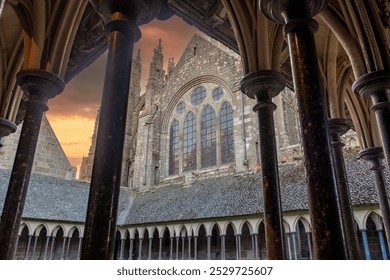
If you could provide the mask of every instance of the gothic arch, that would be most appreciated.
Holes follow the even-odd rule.
[[[170,118],[174,109],[176,105],[184,95],[190,90],[195,87],[204,83],[213,83],[221,87],[225,92],[229,94],[232,100],[234,99],[233,93],[234,89],[226,82],[221,78],[216,76],[208,75],[203,75],[205,76],[200,76],[188,82],[181,87],[173,96],[170,100],[167,106],[162,119],[162,133],[168,133],[168,129],[170,121]]]
[[[22,222],[19,228],[19,236],[24,228],[25,227],[27,228],[29,235],[32,233],[33,233],[31,227],[28,222]]]
[[[293,229],[296,229],[299,221],[301,221],[304,226],[306,232],[311,232],[311,227],[310,223],[306,218],[301,215],[299,215],[295,220],[293,224]]]
[[[250,234],[253,234],[254,232],[254,230],[252,224],[247,220],[243,220],[240,224],[238,229],[238,233],[241,234],[242,234],[242,230],[244,225],[247,224],[248,227],[250,231]]]
[[[374,222],[377,229],[382,229],[382,217],[377,211],[373,210],[369,212],[365,216],[363,224],[365,226],[362,228],[366,229],[367,222],[370,217],[373,222]]]

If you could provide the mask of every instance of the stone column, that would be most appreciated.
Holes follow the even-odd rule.
[[[237,260],[241,260],[241,236],[242,235],[238,234],[234,237],[236,237],[236,258]]]
[[[386,245],[384,239],[383,233],[383,229],[378,229],[377,232],[378,230],[378,235],[380,243],[381,251],[383,260],[388,260],[387,250],[386,249]]]
[[[330,132],[332,149],[334,160],[334,167],[337,183],[340,208],[343,223],[342,224],[344,232],[344,239],[347,258],[352,260],[361,259],[361,254],[360,254],[358,241],[351,201],[344,158],[342,149],[344,145],[341,141],[340,137],[346,133],[352,126],[352,122],[348,119],[332,118],[328,120],[328,123]]]
[[[297,252],[296,236],[297,236],[296,232],[291,232],[290,235],[292,242],[293,259],[296,260],[298,259]]]
[[[311,18],[320,12],[327,4],[328,0],[260,0],[260,8],[265,15],[272,20],[283,24],[289,48],[291,67],[294,86],[297,98],[303,149],[305,159],[306,179],[308,191],[308,206],[312,223],[314,255],[315,259],[324,259],[329,260],[346,259],[338,202],[337,191],[332,161],[332,155],[324,101],[323,87],[321,81],[314,37],[314,33],[318,28],[318,23]]]
[[[366,260],[371,260],[370,251],[368,243],[368,241],[366,229],[363,229],[361,230],[363,243],[365,254]]]
[[[51,244],[50,253],[49,259],[54,259],[53,251],[54,249],[54,245],[56,237],[54,236],[52,236],[52,240]]]
[[[48,236],[47,235],[46,240],[45,246],[43,259],[46,260],[47,258],[47,252],[50,239],[50,236]]]
[[[31,241],[32,236],[30,235],[28,235],[28,239],[27,246],[24,258],[24,260],[27,260],[28,259],[28,255],[30,247]]]
[[[192,236],[188,235],[188,259],[191,260],[191,237]]]
[[[134,238],[130,238],[129,255],[129,260],[133,260],[133,256],[134,242]]]
[[[226,246],[225,242],[226,240],[226,235],[221,235],[221,260],[225,260],[226,258]]]
[[[32,168],[43,113],[48,110],[47,103],[49,99],[54,97],[63,91],[64,87],[64,83],[62,79],[53,73],[43,70],[33,69],[27,69],[19,72],[17,76],[17,82],[24,92],[28,95],[28,99],[26,103],[26,110],[21,133],[17,149],[2,213],[2,218],[0,224],[0,260],[12,259],[21,220]]]
[[[382,141],[384,153],[387,160],[389,170],[390,172],[390,101],[390,70],[382,70],[381,71],[377,71],[366,74],[358,78],[353,85],[354,92],[358,94],[363,98],[367,99],[371,99],[373,105],[370,110],[375,112]]]
[[[81,251],[82,241],[82,237],[79,237],[78,247],[77,256],[77,260],[81,259],[80,258]]]
[[[288,253],[288,259],[291,260],[293,259],[291,248],[291,240],[290,242],[291,233],[289,232],[287,233],[286,234],[287,243]]]
[[[142,260],[143,243],[143,238],[139,238],[139,242],[138,255],[138,260]]]
[[[69,259],[69,254],[70,246],[72,238],[73,237],[68,236],[67,238],[68,242],[66,252],[64,259]]]
[[[4,118],[0,118],[0,147],[4,146],[3,145],[2,142],[3,144],[2,138],[7,136],[15,132],[17,128],[16,124],[9,120]]]
[[[211,260],[211,237],[209,234],[207,237],[207,260]]]
[[[39,236],[35,236],[34,234],[34,243],[33,250],[31,258],[31,260],[33,260],[35,255],[36,249],[36,247],[38,239]]]
[[[162,247],[163,237],[160,237],[159,240],[159,252],[158,259],[161,260],[162,258]]]
[[[277,148],[275,137],[275,130],[273,112],[276,108],[276,104],[272,103],[272,98],[278,95],[283,89],[285,85],[284,78],[280,73],[270,70],[263,70],[247,74],[241,81],[241,88],[242,92],[252,99],[255,98],[257,103],[252,110],[257,111],[260,140],[260,148],[262,177],[264,220],[267,257],[271,260],[284,259],[284,248],[283,227],[279,180]]]
[[[67,237],[65,235],[63,238],[63,242],[62,246],[61,255],[60,259],[63,260],[64,260],[65,249]]]
[[[384,166],[382,165],[382,161],[384,157],[383,150],[381,147],[373,147],[369,148],[359,151],[359,157],[370,162],[371,164],[371,170],[373,171],[375,180],[375,184],[378,196],[381,213],[385,231],[386,235],[388,248],[390,248],[390,209],[384,174]]]
[[[194,260],[197,260],[197,236],[194,236]]]
[[[121,238],[121,242],[120,247],[121,245],[120,250],[120,260],[124,260],[124,251],[125,239],[123,238]]]
[[[176,240],[176,258],[174,259],[178,260],[179,258],[179,238],[177,235]]]
[[[148,260],[151,260],[152,258],[152,243],[153,237],[150,237],[149,239],[148,254]]]
[[[185,237],[182,237],[182,260],[186,259],[185,258],[184,256],[185,254]]]
[[[112,19],[107,26],[110,36],[104,85],[96,145],[96,151],[92,174],[84,236],[84,240],[81,255],[81,259],[113,259],[115,244],[115,235],[121,173],[121,169],[126,117],[127,113],[128,95],[134,43],[140,38],[140,31],[136,24],[120,12],[114,11],[112,15]]]
[[[259,248],[258,245],[258,235],[256,232],[254,235],[253,233],[254,245],[254,259],[257,260],[259,259],[258,248]]]

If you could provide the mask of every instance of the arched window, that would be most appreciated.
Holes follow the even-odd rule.
[[[221,108],[220,117],[220,134],[221,156],[221,164],[229,163],[234,161],[234,133],[233,114],[233,110],[231,105],[226,101]]]
[[[183,171],[186,171],[196,169],[196,156],[197,144],[196,117],[191,111],[187,116],[184,122],[183,131]]]
[[[176,120],[174,120],[171,126],[170,133],[169,157],[169,175],[179,174],[179,122]]]
[[[208,105],[203,112],[201,118],[201,167],[208,167],[216,165],[216,117],[214,109]]]

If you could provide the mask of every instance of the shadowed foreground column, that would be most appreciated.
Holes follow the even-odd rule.
[[[130,21],[119,11],[112,14],[112,21],[108,23],[107,28],[110,32],[110,37],[102,101],[96,146],[96,153],[94,161],[88,205],[87,216],[81,254],[81,259],[113,259],[118,202],[119,196],[124,135],[124,129],[126,120],[128,99],[129,83],[134,42],[140,38],[140,32],[135,23]]]
[[[383,150],[381,147],[373,147],[371,148],[367,148],[359,152],[359,158],[369,161],[372,164],[371,169],[374,174],[375,184],[378,196],[381,213],[386,235],[388,248],[390,248],[390,210],[388,197],[384,173],[384,166],[382,165],[382,161],[384,157]]]
[[[48,110],[47,101],[62,92],[64,88],[64,83],[62,79],[53,73],[42,70],[34,69],[27,69],[20,72],[17,76],[17,82],[23,90],[28,96],[26,104],[26,110],[17,150],[3,209],[0,227],[0,259],[12,259],[14,251],[24,206],[37,144],[43,113]]]
[[[352,122],[348,119],[332,118],[328,120],[330,132],[332,149],[333,151],[335,172],[338,183],[338,191],[340,207],[341,211],[344,230],[344,234],[346,246],[347,258],[353,260],[362,259],[359,249],[359,245],[353,213],[346,170],[345,165],[344,157],[342,149],[344,145],[341,141],[340,137],[346,133],[352,126]]]
[[[332,162],[332,157],[327,120],[324,104],[323,89],[320,79],[320,75],[314,37],[314,33],[318,28],[318,23],[311,18],[320,12],[326,5],[328,1],[324,0],[259,0],[261,11],[270,19],[283,24],[288,43],[294,87],[297,97],[303,148],[305,160],[306,178],[308,197],[308,205],[312,226],[314,259],[346,259],[340,213],[338,204],[337,191]]]
[[[278,95],[283,89],[285,85],[283,76],[278,72],[270,70],[262,70],[247,74],[241,81],[241,88],[242,92],[252,99],[255,98],[257,103],[253,109],[258,115],[258,120],[260,140],[260,148],[262,177],[263,199],[264,222],[265,226],[266,251],[268,260],[280,260],[285,258],[284,249],[283,224],[280,192],[278,164],[273,113],[277,106],[272,102],[272,98]]]

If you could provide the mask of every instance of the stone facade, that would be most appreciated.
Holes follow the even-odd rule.
[[[166,72],[163,68],[164,57],[161,39],[154,51],[145,92],[142,96],[140,87],[141,71],[141,59],[139,51],[133,62],[125,145],[122,169],[122,186],[129,187],[134,190],[147,191],[155,186],[168,184],[176,182],[185,182],[189,184],[197,178],[240,172],[256,172],[260,170],[259,140],[257,116],[252,109],[256,102],[240,92],[239,84],[242,78],[241,61],[239,55],[213,39],[194,35],[175,66],[173,58],[168,58],[168,68]],[[201,168],[200,163],[200,121],[201,115],[206,106],[211,105],[218,119],[221,107],[226,102],[231,105],[233,110],[234,134],[234,161],[229,164],[221,164],[221,146],[218,142],[218,121],[216,126],[217,142],[217,163],[210,168]],[[302,152],[299,144],[298,119],[294,94],[290,89],[286,88],[281,95],[277,96],[274,101],[278,108],[274,113],[280,162],[285,163],[302,158]],[[179,156],[180,174],[169,175],[170,126],[174,120],[180,121],[178,125],[182,126],[189,111],[195,114],[197,120],[197,168],[189,172],[183,172],[183,157]],[[83,159],[79,178],[87,181],[91,179],[96,133],[95,129],[89,155]],[[195,106],[191,104],[191,94],[199,86],[206,88],[206,96],[203,102]],[[217,88],[221,88],[223,92],[221,99],[215,101],[211,93]],[[179,103],[184,104],[185,108],[183,114],[177,114],[177,107]],[[179,152],[182,153],[184,147],[180,146]],[[180,132],[180,141],[184,135]]]
[[[32,169],[32,174],[41,175],[71,180],[75,179],[77,170],[76,167],[72,166],[66,156],[59,142],[46,117],[44,116],[42,120],[34,161]],[[12,170],[14,159],[22,127],[23,124],[20,124],[16,132],[3,139],[3,146],[0,150],[0,169]]]

